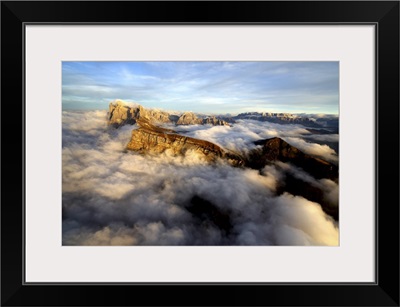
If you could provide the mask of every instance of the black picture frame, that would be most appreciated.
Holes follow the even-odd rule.
[[[1,196],[1,306],[168,306],[198,306],[202,305],[235,306],[399,306],[399,1],[345,1],[341,2],[321,1],[259,1],[251,2],[229,1],[214,2],[96,1],[83,2],[77,1],[2,1],[1,7]],[[376,30],[376,182],[376,282],[365,284],[340,283],[300,284],[271,283],[233,284],[206,283],[174,284],[25,284],[23,275],[24,257],[23,225],[24,185],[24,26],[29,23],[57,24],[146,23],[187,24],[193,23],[241,24],[373,24]]]

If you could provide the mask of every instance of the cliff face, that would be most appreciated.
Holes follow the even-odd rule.
[[[221,158],[227,161],[234,166],[239,166],[244,164],[244,160],[239,154],[233,153],[223,149],[217,145],[210,142],[181,135],[174,133],[173,130],[157,127],[151,124],[146,120],[142,120],[139,119],[137,124],[141,127],[133,130],[131,139],[126,148],[130,150],[142,153],[159,154],[167,151],[171,154],[177,156],[193,153],[199,155],[207,161],[214,162],[218,159]]]
[[[138,119],[145,119],[154,124],[171,123],[175,123],[178,125],[192,125],[197,124],[202,125],[206,124],[217,125],[230,125],[225,121],[217,118],[213,116],[202,119],[197,117],[193,112],[186,112],[179,116],[171,114],[160,110],[146,109],[140,105],[128,105],[118,100],[114,102],[109,103],[109,119],[108,117],[109,124],[117,128],[123,125],[128,124],[132,125],[136,123]]]
[[[151,122],[158,123],[167,123],[172,122],[170,114],[166,112],[157,110],[150,110],[146,109],[140,105],[136,105],[130,106],[125,104],[121,101],[117,101],[114,103],[109,103],[109,124],[115,127],[118,127],[127,124],[135,124],[138,119],[146,119]]]
[[[202,120],[195,115],[194,113],[190,112],[184,112],[179,118],[176,124],[179,125],[189,125],[198,124],[202,124]]]
[[[138,108],[135,113],[130,107],[123,104],[119,102],[114,103],[110,103],[109,106],[109,116],[108,121],[109,119],[109,125],[111,125],[115,127],[118,127],[125,124],[135,124],[136,122],[136,118],[139,116],[140,112],[140,108]]]
[[[224,126],[229,126],[231,125],[227,122],[221,119],[216,118],[215,116],[211,116],[211,117],[204,118],[202,121],[202,124],[210,124],[215,126],[219,125],[218,126],[226,125]]]
[[[205,125],[203,124],[219,125],[225,125],[229,126],[229,123],[221,119],[219,119],[214,116],[210,116],[206,118],[199,118],[192,112],[186,112],[181,115],[176,123],[178,125],[191,125],[198,124]]]

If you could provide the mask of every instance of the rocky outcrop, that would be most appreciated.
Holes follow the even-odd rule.
[[[141,110],[140,106],[137,107],[134,113],[133,108],[132,108],[126,105],[119,101],[118,101],[114,103],[111,102],[109,105],[108,120],[109,125],[111,125],[115,127],[118,127],[125,124],[135,124],[137,118],[141,116],[140,115]]]
[[[184,112],[179,118],[176,124],[179,125],[187,125],[202,124],[202,119],[198,118],[193,112]]]
[[[109,103],[109,125],[117,127],[127,124],[131,124],[132,125],[136,123],[138,119],[146,119],[151,122],[156,123],[167,123],[172,122],[170,118],[172,116],[168,113],[163,111],[148,109],[146,109],[140,105],[128,105],[118,99],[117,101]]]
[[[238,154],[223,149],[217,145],[210,142],[181,135],[176,133],[172,130],[154,126],[146,120],[142,120],[138,119],[138,125],[141,127],[133,130],[131,139],[126,148],[140,153],[153,154],[160,154],[167,151],[170,155],[179,156],[189,154],[196,154],[208,162],[215,162],[220,158],[227,161],[234,166],[239,166],[244,164],[243,158]]]
[[[257,145],[263,146],[250,151],[247,158],[247,163],[250,167],[260,169],[270,162],[273,161],[289,162],[303,169],[317,179],[324,178],[328,178],[336,181],[338,178],[338,167],[324,160],[307,155],[295,147],[289,144],[283,140],[277,137],[253,142]]]
[[[154,124],[175,123],[178,125],[193,125],[197,124],[202,125],[206,124],[217,125],[230,125],[225,121],[212,116],[205,118],[199,118],[192,112],[185,112],[180,116],[168,113],[168,112],[152,109],[147,109],[140,105],[136,104],[129,105],[120,100],[115,100],[117,101],[109,103],[108,124],[117,128],[123,125],[129,124],[131,125],[136,124],[138,119],[145,119]]]
[[[210,117],[205,118],[202,120],[202,124],[210,124],[216,126],[218,125],[223,126],[229,126],[231,125],[227,122],[221,119],[219,119],[214,116],[210,116]]]
[[[230,126],[230,124],[225,121],[221,119],[216,118],[215,116],[211,116],[204,118],[199,118],[192,112],[184,112],[179,118],[176,124],[179,125],[191,125],[198,124],[203,125],[207,124],[216,125],[225,125]]]

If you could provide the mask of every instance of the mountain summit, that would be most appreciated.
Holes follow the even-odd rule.
[[[244,164],[244,160],[239,154],[231,152],[217,145],[207,141],[193,138],[178,134],[172,130],[159,127],[152,125],[146,118],[140,118],[136,120],[139,127],[138,129],[133,129],[131,139],[126,148],[126,149],[145,154],[160,154],[166,152],[174,156],[184,156],[193,153],[198,155],[208,162],[214,162],[220,158],[235,166],[239,166]]]
[[[109,124],[117,128],[123,125],[127,124],[134,125],[138,119],[143,118],[155,123],[167,123],[172,122],[170,114],[166,112],[157,110],[146,109],[142,106],[137,104],[135,105],[128,105],[120,100],[115,100],[117,101],[109,103]]]
[[[192,112],[185,112],[179,116],[164,111],[153,109],[147,109],[138,104],[127,104],[120,100],[117,100],[109,104],[108,121],[111,126],[117,128],[123,125],[135,125],[138,119],[144,119],[153,124],[173,123],[177,125],[204,125],[208,124],[215,125],[230,125],[225,121],[214,116],[210,116],[205,118],[199,118]]]
[[[221,119],[216,118],[215,116],[211,116],[204,118],[200,118],[196,116],[193,112],[184,112],[179,118],[177,122],[175,123],[178,125],[186,125],[201,124],[199,125],[210,124],[216,126],[224,126],[222,125],[230,126],[230,124],[225,121]]]

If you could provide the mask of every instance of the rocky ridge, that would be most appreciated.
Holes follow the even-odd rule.
[[[247,159],[247,166],[258,169],[264,167],[265,165],[274,161],[279,161],[292,164],[301,168],[313,176],[318,179],[325,178],[337,180],[338,176],[338,168],[337,166],[322,159],[310,156],[301,151],[280,138],[276,137],[273,138],[261,140],[254,142],[255,145],[259,145],[262,147],[251,150]]]
[[[127,144],[126,149],[145,154],[160,154],[168,151],[168,153],[174,156],[183,156],[190,153],[196,154],[208,162],[215,162],[220,158],[235,166],[239,166],[244,164],[244,160],[239,154],[231,152],[217,145],[207,141],[189,137],[175,133],[175,131],[155,126],[146,119],[137,119],[138,129],[133,130],[130,142]]]
[[[181,115],[176,123],[178,125],[191,125],[198,124],[202,125],[209,124],[216,126],[217,125],[224,125],[229,126],[231,125],[227,122],[221,119],[219,119],[214,116],[209,116],[205,118],[199,118],[192,112],[186,112]]]
[[[253,143],[260,146],[250,151],[245,155],[227,150],[211,142],[182,135],[177,133],[173,130],[156,126],[151,123],[145,118],[135,120],[139,128],[132,130],[131,139],[127,145],[126,149],[138,152],[144,154],[160,154],[166,152],[174,156],[183,156],[189,153],[196,153],[209,162],[215,162],[220,158],[226,160],[233,166],[243,166],[255,169],[261,169],[267,165],[279,161],[292,164],[303,169],[317,179],[326,178],[337,181],[338,177],[338,168],[337,166],[322,159],[308,155],[278,137],[257,141]]]
[[[152,122],[159,123],[168,123],[172,121],[169,113],[163,111],[147,109],[140,105],[128,105],[118,99],[116,102],[111,102],[109,105],[109,124],[117,128],[118,127],[127,124],[134,125],[139,118],[144,118]]]
[[[146,119],[151,122],[156,124],[171,123],[178,125],[192,125],[197,124],[204,125],[208,124],[215,125],[230,125],[225,121],[214,116],[203,118],[199,118],[192,112],[185,112],[179,116],[164,111],[152,109],[147,109],[138,104],[129,105],[120,100],[117,100],[109,104],[108,120],[110,125],[117,128],[123,125],[132,125],[136,123],[138,119]]]

